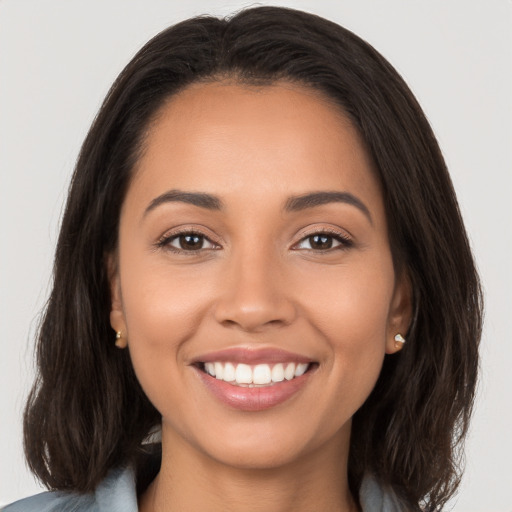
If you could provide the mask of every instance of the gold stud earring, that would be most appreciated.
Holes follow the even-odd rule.
[[[399,333],[397,334],[396,334],[394,338],[395,342],[395,348],[397,351],[402,349],[404,345],[406,342],[405,338]]]
[[[124,338],[123,337],[122,331],[117,331],[116,334],[116,339],[115,344],[117,348],[122,349],[126,348],[127,344],[127,340]]]

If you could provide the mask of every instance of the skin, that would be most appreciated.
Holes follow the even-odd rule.
[[[355,128],[341,111],[315,91],[285,83],[256,88],[226,82],[193,85],[169,100],[161,109],[150,130],[121,211],[118,255],[112,258],[112,327],[123,332],[138,379],[149,398],[162,415],[162,469],[140,500],[141,511],[273,511],[357,511],[356,501],[349,492],[346,472],[352,416],[367,398],[377,380],[385,354],[396,352],[394,334],[407,331],[410,318],[410,287],[406,277],[395,275],[381,190],[369,157]],[[256,412],[238,411],[220,402],[206,390],[190,361],[210,351],[242,346],[279,348],[303,355],[318,363],[304,387],[290,399],[276,407]],[[345,202],[332,202],[293,212],[283,210],[288,198],[318,191],[350,192],[369,212]],[[214,211],[182,202],[164,202],[145,213],[152,201],[168,190],[211,193],[223,201],[223,209]],[[202,248],[179,253],[180,241],[175,235],[191,229],[205,236]],[[310,235],[326,232],[332,249],[319,250]]]

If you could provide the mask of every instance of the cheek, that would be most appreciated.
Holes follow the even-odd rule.
[[[303,307],[316,329],[328,346],[324,368],[330,375],[333,385],[343,394],[348,393],[354,398],[353,405],[356,410],[366,398],[373,388],[380,372],[385,354],[389,313],[394,287],[394,272],[390,256],[372,265],[370,261],[365,265],[339,268],[334,271],[317,275],[315,281],[315,287],[308,291],[307,302],[303,303]]]
[[[121,275],[123,309],[126,325],[130,354],[137,377],[146,393],[158,409],[159,395],[174,388],[184,369],[183,362],[187,341],[193,338],[199,327],[198,317],[204,316],[211,291],[207,283],[202,277],[189,272],[171,272],[168,265],[160,263],[148,263],[148,259],[143,257],[137,258],[135,252],[124,251],[127,255],[120,265]]]
[[[176,343],[193,333],[197,318],[205,308],[212,291],[212,281],[207,268],[172,267],[164,257],[157,257],[153,254],[147,254],[141,249],[136,247],[132,248],[128,243],[120,266],[123,309],[130,338],[134,341],[140,341],[150,345],[163,343]]]
[[[375,258],[354,258],[346,264],[328,268],[320,268],[304,282],[311,282],[315,286],[310,286],[303,292],[304,296],[303,306],[316,320],[317,327],[335,344],[337,339],[342,344],[361,346],[373,345],[377,342],[384,345],[389,312],[394,289],[394,271],[391,256],[384,251],[384,256],[379,252]]]

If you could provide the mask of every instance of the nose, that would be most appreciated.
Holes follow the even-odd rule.
[[[279,264],[274,258],[253,253],[252,254],[231,259],[228,264],[229,268],[224,274],[224,278],[221,285],[222,291],[216,303],[215,310],[215,317],[217,321],[227,327],[237,327],[246,332],[256,332],[263,331],[271,326],[283,326],[291,324],[296,316],[296,310],[281,269]]]

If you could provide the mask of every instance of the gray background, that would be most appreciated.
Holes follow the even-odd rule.
[[[0,505],[40,490],[24,466],[21,444],[20,412],[32,378],[33,336],[39,312],[47,296],[54,248],[66,188],[80,145],[111,82],[141,45],[167,25],[196,14],[227,14],[251,3],[239,1],[106,0],[0,0],[0,419]],[[403,75],[419,99],[436,132],[453,177],[486,292],[486,320],[482,348],[482,374],[474,420],[467,446],[467,468],[458,499],[451,504],[457,512],[512,512],[512,407],[512,344],[509,339],[512,328],[512,205],[512,2],[508,0],[282,0],[277,4],[307,10],[331,19],[351,29],[374,45]]]

